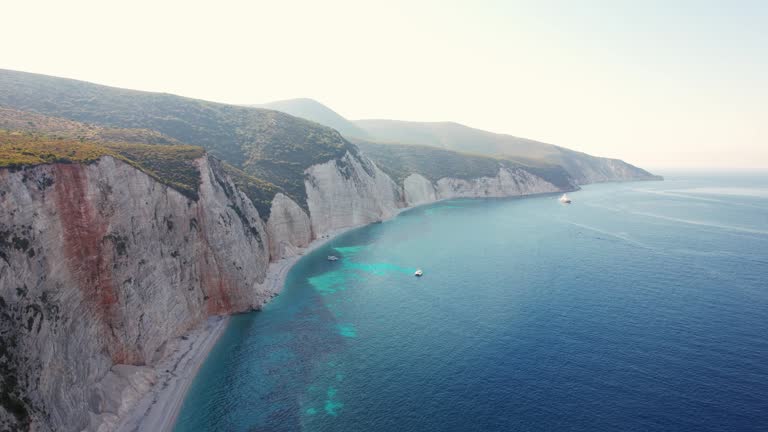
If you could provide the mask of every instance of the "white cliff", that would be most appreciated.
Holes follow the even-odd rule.
[[[496,177],[482,177],[469,180],[450,178],[442,178],[437,181],[436,187],[438,199],[443,199],[463,197],[503,197],[527,195],[538,193],[555,192],[561,189],[541,178],[521,169],[512,169],[500,168]]]
[[[209,315],[245,311],[261,306],[272,294],[258,291],[268,264],[267,234],[263,223],[249,200],[204,157],[197,161],[202,176],[198,201],[193,201],[126,164],[106,156],[95,163],[43,165],[17,171],[0,169],[0,307],[4,380],[12,376],[14,385],[2,388],[4,398],[11,401],[0,408],[0,421],[23,429],[67,431],[97,430],[100,422],[112,423],[153,379],[148,369],[127,369],[119,365],[150,366],[162,356],[165,343],[203,321]]]
[[[312,240],[312,231],[309,218],[302,208],[283,193],[277,193],[272,202],[269,219],[267,223],[267,230],[270,248],[270,254],[273,261],[296,255],[300,249],[307,247]]]
[[[305,184],[312,228],[314,236],[320,236],[335,229],[367,224],[391,217],[396,214],[401,204],[397,185],[369,159],[353,155],[348,152],[340,159],[309,167],[305,172]]]
[[[414,173],[405,178],[403,183],[404,197],[408,206],[415,206],[430,203],[436,201],[437,199],[435,188],[431,181],[419,174]]]
[[[545,180],[522,169],[516,169],[500,168],[496,177],[483,177],[466,180],[455,178],[441,178],[434,184],[419,174],[411,174],[404,181],[403,188],[406,201],[409,206],[424,204],[438,200],[456,198],[499,197],[506,197],[527,195],[541,193],[557,192],[561,189]]]

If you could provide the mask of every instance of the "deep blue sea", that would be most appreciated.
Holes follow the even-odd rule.
[[[260,312],[235,316],[195,379],[177,423],[176,431],[734,431],[768,431],[768,175],[701,175],[669,175],[666,181],[592,185],[570,195],[574,204],[562,206],[553,195],[515,199],[453,200],[413,209],[390,221],[351,231],[301,259],[289,274],[284,292]],[[330,253],[343,258],[335,263],[325,260]],[[412,276],[418,267],[425,271],[423,279]]]

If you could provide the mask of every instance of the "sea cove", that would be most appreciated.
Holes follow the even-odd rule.
[[[560,205],[554,195],[517,199],[451,200],[407,211],[392,220],[350,231],[302,258],[289,273],[284,291],[260,312],[234,316],[194,382],[177,421],[176,431],[303,430],[307,431],[626,430],[764,430],[768,425],[763,411],[768,401],[768,342],[768,297],[763,276],[768,273],[768,180],[765,176],[703,177],[670,175],[667,181],[593,185],[571,195],[573,205]],[[412,277],[417,266],[426,271],[422,279]],[[331,253],[342,258],[335,263],[325,260]]]

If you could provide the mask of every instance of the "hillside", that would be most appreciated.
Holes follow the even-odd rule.
[[[132,143],[178,145],[179,141],[155,131],[146,129],[108,128],[97,125],[83,123],[57,117],[46,116],[41,114],[7,108],[0,106],[0,129],[8,131],[21,131],[46,134],[51,137],[93,141],[128,142]]]
[[[271,103],[264,106],[310,120],[336,129],[348,139],[358,139],[386,144],[415,145],[435,147],[467,154],[475,154],[505,158],[523,165],[548,170],[554,165],[561,165],[578,184],[611,181],[660,179],[646,171],[617,159],[600,158],[554,145],[523,138],[476,129],[452,122],[415,122],[391,120],[347,120],[331,109],[312,99],[293,99]]]
[[[272,102],[260,105],[253,105],[256,107],[261,107],[283,112],[291,115],[309,120],[335,129],[348,138],[366,138],[368,134],[356,125],[328,107],[315,100],[307,98],[299,98]]]
[[[535,167],[523,165],[509,160],[487,156],[466,154],[428,146],[412,145],[385,144],[356,139],[352,141],[384,171],[393,178],[396,182],[401,183],[411,174],[419,174],[431,181],[435,182],[442,178],[454,178],[466,180],[484,177],[495,177],[500,168],[520,168],[537,175],[555,185],[566,190],[574,188],[566,171],[557,165]]]
[[[304,170],[311,166],[340,158],[348,151],[356,155],[357,150],[335,130],[276,111],[210,102],[167,94],[121,89],[74,80],[0,69],[0,106],[43,114],[111,128],[150,129],[182,142],[203,147],[213,155],[254,176],[274,184],[306,208],[306,194],[304,186]]]
[[[528,165],[542,165],[554,164],[562,166],[579,184],[607,181],[656,179],[660,178],[644,170],[617,159],[601,158],[550,144],[503,134],[499,134],[472,128],[457,123],[447,122],[415,122],[388,120],[359,120],[354,122],[377,141],[432,146],[462,152],[502,157]]]
[[[363,129],[376,141],[430,146],[468,153],[491,155],[519,156],[529,160],[545,160],[559,153],[556,146],[522,138],[499,134],[471,128],[452,122],[415,122],[392,120],[358,120],[353,122]]]

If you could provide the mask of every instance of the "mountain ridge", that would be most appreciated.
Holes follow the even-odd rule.
[[[263,104],[248,106],[270,109],[287,113],[296,117],[304,118],[335,129],[345,136],[348,137],[367,138],[367,133],[356,125],[351,121],[345,118],[329,107],[316,100],[309,98],[297,98],[270,102]]]
[[[610,181],[637,180],[654,180],[662,178],[643,169],[618,159],[600,157],[531,139],[474,128],[454,121],[423,122],[385,119],[371,119],[347,120],[328,107],[323,106],[324,109],[334,113],[338,118],[334,118],[333,124],[344,124],[344,130],[350,130],[352,124],[365,134],[351,132],[344,137],[354,142],[356,138],[369,143],[400,145],[418,145],[439,148],[470,155],[481,155],[504,158],[525,165],[541,168],[553,165],[560,165],[580,184]],[[308,119],[323,124],[323,117],[312,114],[322,103],[309,99],[299,98],[272,103],[271,108],[301,117],[303,113],[310,112]],[[282,102],[288,102],[284,106],[280,106]],[[307,103],[311,108],[302,106]],[[332,123],[325,126],[333,127]]]

